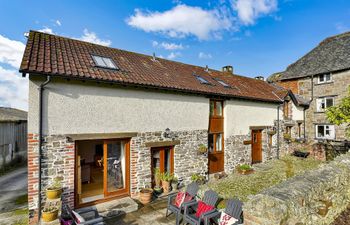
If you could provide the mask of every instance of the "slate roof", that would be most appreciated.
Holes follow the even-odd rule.
[[[62,77],[110,82],[128,86],[134,86],[146,88],[152,88],[209,95],[248,99],[272,102],[279,102],[279,100],[273,92],[275,88],[264,81],[210,69],[208,73],[205,68],[159,58],[154,59],[150,56],[118,49],[103,46],[64,37],[34,31],[30,31],[20,69],[20,72],[34,74],[58,76]],[[119,70],[104,69],[96,66],[92,58],[92,54],[100,56],[112,58],[119,68]],[[199,75],[209,81],[210,85],[202,84],[195,78],[194,74]],[[231,86],[233,88],[226,88],[214,79],[220,79]]]
[[[343,70],[350,69],[350,32],[346,32],[335,36],[329,37],[324,40],[316,47],[304,56],[291,65],[289,65],[285,71],[279,74],[279,79],[282,80],[293,79],[326,73],[330,72],[339,71]],[[269,79],[273,79],[277,74],[272,74]]]
[[[28,112],[17,109],[4,107],[0,107],[0,122],[14,122],[23,121],[27,121],[27,113]]]
[[[280,99],[284,99],[289,95],[293,101],[295,105],[300,106],[307,107],[310,105],[310,101],[305,98],[302,96],[298,94],[293,93],[292,91],[285,88],[275,83],[272,83],[270,84],[276,88],[276,91],[274,92]]]

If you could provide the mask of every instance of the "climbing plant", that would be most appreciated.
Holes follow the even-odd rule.
[[[350,87],[349,85],[348,91],[348,95],[342,99],[341,100],[340,104],[334,106],[327,109],[326,112],[327,119],[332,123],[336,124],[337,125],[346,124],[346,134],[349,138],[350,136]]]

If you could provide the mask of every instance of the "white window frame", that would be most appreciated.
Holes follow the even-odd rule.
[[[325,97],[317,98],[316,101],[316,106],[317,112],[323,112],[328,108],[335,105],[335,97],[331,96],[333,97]],[[327,99],[332,99],[333,104],[332,105],[328,105],[327,103]],[[322,104],[324,104],[324,108],[322,108]]]
[[[318,84],[321,84],[328,83],[332,82],[332,74],[330,73],[325,73],[327,74],[322,74],[318,76]],[[326,77],[329,76],[329,80],[326,80]],[[323,81],[321,81],[321,77],[323,77]]]
[[[315,131],[316,131],[315,135],[316,139],[335,139],[335,126],[331,124],[316,124],[315,127]],[[324,127],[324,132],[322,136],[320,136],[318,130],[319,132],[319,127]],[[330,134],[327,134],[327,130],[328,132]]]

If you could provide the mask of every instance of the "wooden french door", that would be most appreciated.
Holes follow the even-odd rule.
[[[129,189],[129,180],[130,182],[129,173],[129,169],[130,165],[129,158],[129,142],[121,141],[104,141],[104,145],[103,149],[104,153],[104,159],[103,157],[104,163],[104,195],[105,197],[118,195],[127,194]]]
[[[224,171],[224,128],[223,105],[223,101],[219,100],[210,100],[210,118],[209,123],[208,146],[208,164],[210,174]]]
[[[252,136],[251,134],[252,142],[251,140],[252,146],[252,163],[258,163],[262,162],[262,131],[260,130],[252,130]]]
[[[163,173],[168,172],[172,174],[174,173],[174,152],[173,147],[159,147],[155,148],[151,148],[151,165],[152,179],[152,183],[153,187],[155,185],[154,178],[154,173],[155,169],[159,169],[160,173]]]

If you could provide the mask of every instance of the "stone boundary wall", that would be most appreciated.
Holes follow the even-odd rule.
[[[244,206],[244,225],[328,225],[335,219],[338,214],[345,210],[350,201],[350,153],[338,157],[333,161],[320,167],[316,170],[308,171],[302,175],[290,179],[280,184],[270,188],[257,195],[251,197],[249,201]]]

